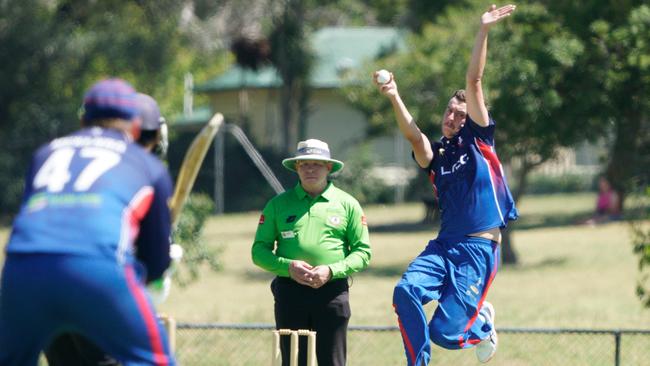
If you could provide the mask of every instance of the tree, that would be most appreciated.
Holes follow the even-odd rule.
[[[404,26],[407,27],[416,33],[420,33],[427,24],[435,23],[437,18],[444,15],[446,9],[452,5],[459,8],[466,7],[471,4],[471,1],[465,0],[424,1],[414,0],[408,0]]]
[[[17,211],[23,189],[23,179],[32,153],[38,145],[79,128],[78,110],[87,87],[99,79],[108,76],[119,76],[132,82],[137,89],[156,97],[163,111],[180,110],[182,77],[190,69],[198,73],[224,66],[222,61],[192,47],[179,26],[182,4],[172,0],[164,0],[153,2],[118,0],[81,2],[75,1],[14,0],[0,2],[0,110],[3,131],[0,135],[0,183],[4,189],[0,193],[0,216],[9,216]],[[177,278],[184,283],[195,281],[199,265],[207,262],[213,269],[217,268],[217,253],[209,251],[200,240],[200,230],[210,211],[209,202],[199,197],[185,211],[176,235],[183,245],[187,254]]]
[[[74,1],[13,0],[0,2],[0,56],[2,60],[0,71],[0,119],[3,129],[0,139],[0,168],[3,172],[0,181],[4,189],[0,193],[0,215],[9,215],[17,210],[22,190],[22,181],[32,152],[39,144],[73,130],[79,126],[77,113],[84,90],[99,78],[116,75],[131,81],[138,89],[155,96],[163,110],[180,110],[182,88],[175,87],[192,65],[204,66],[205,59],[199,52],[188,49],[179,25],[182,4],[172,0],[149,2],[121,0],[82,2]]]
[[[283,130],[284,154],[292,152],[298,140],[304,137],[304,126],[309,113],[310,78],[316,55],[308,43],[311,30],[327,25],[356,24],[363,25],[399,22],[408,11],[404,0],[397,3],[383,0],[360,1],[354,0],[332,0],[322,1],[284,0],[279,2],[264,5],[271,20],[266,41],[261,34],[242,34],[235,37],[233,50],[240,66],[255,69],[258,63],[267,57],[278,72],[283,82],[280,88],[280,109],[284,125]],[[263,19],[253,19],[249,16],[249,21],[263,23]],[[250,57],[243,57],[245,49]]]
[[[210,216],[214,210],[214,204],[208,195],[202,194],[191,194],[179,217],[178,225],[172,234],[174,242],[182,244],[184,251],[182,263],[176,270],[174,277],[175,281],[181,286],[185,286],[196,281],[200,278],[200,274],[201,266],[205,264],[213,271],[217,271],[221,268],[221,264],[218,259],[221,249],[206,245],[203,239],[203,230],[205,222]]]
[[[532,113],[542,118],[532,125],[528,122],[520,126],[527,130],[520,130],[515,137],[506,135],[507,139],[524,142],[517,150],[512,151],[508,155],[526,157],[518,174],[518,188],[514,194],[518,200],[525,190],[527,170],[549,158],[558,146],[571,146],[581,140],[606,137],[610,144],[605,171],[609,181],[613,183],[620,197],[621,208],[628,192],[638,180],[648,182],[647,164],[649,160],[650,124],[648,120],[650,101],[650,51],[647,41],[650,37],[650,8],[635,1],[623,3],[594,2],[587,5],[561,1],[548,3],[548,10],[534,13],[544,14],[547,19],[542,22],[526,9],[543,8],[532,3],[522,7],[525,17],[519,16],[513,24],[520,31],[531,30],[525,35],[524,42],[513,55],[507,52],[510,48],[499,51],[499,59],[506,62],[497,69],[507,69],[509,63],[518,64],[522,55],[537,65],[535,74],[551,82],[539,84],[540,79],[522,78],[530,86],[518,96],[514,92],[511,97],[496,99],[494,111],[505,111],[504,119],[520,108],[512,108],[510,101],[518,104],[523,100],[530,99],[526,104],[535,107],[535,101],[539,101],[537,109],[547,109],[546,114]],[[508,92],[516,90],[516,81],[504,84]],[[507,126],[508,134],[516,130],[516,126]],[[514,120],[523,121],[525,114]],[[508,73],[501,73],[508,80]],[[530,157],[542,159],[530,161]]]
[[[307,117],[307,107],[309,99],[309,79],[313,66],[314,56],[309,46],[305,26],[305,5],[303,0],[286,0],[281,14],[275,18],[273,28],[269,37],[271,48],[271,61],[278,71],[283,81],[280,93],[280,108],[284,125],[284,149],[286,154],[293,151],[298,140],[304,134],[301,130]]]
[[[573,91],[565,112],[581,122],[588,122],[586,132],[591,136],[605,137],[610,151],[606,156],[604,172],[619,194],[621,209],[628,193],[639,180],[648,182],[648,170],[643,168],[650,160],[648,145],[650,138],[650,126],[648,121],[650,80],[648,55],[650,51],[647,40],[650,35],[650,12],[645,2],[636,0],[620,2],[606,1],[577,2],[562,0],[558,1],[542,1],[561,23],[565,25],[584,45],[584,51],[565,80],[567,87]]]
[[[554,157],[556,149],[561,146],[569,146],[584,138],[583,131],[576,128],[573,120],[562,112],[569,108],[564,99],[576,90],[564,83],[565,76],[570,73],[584,50],[582,43],[542,5],[529,4],[520,7],[512,18],[491,30],[489,41],[489,56],[483,83],[490,106],[490,113],[499,126],[496,136],[497,149],[503,163],[513,163],[515,181],[513,195],[516,201],[520,201],[525,191],[528,176],[533,168]],[[392,69],[402,90],[405,102],[421,128],[430,136],[439,136],[441,115],[447,102],[454,90],[463,87],[465,72],[478,22],[478,14],[486,10],[483,2],[473,1],[471,7],[460,8],[452,6],[433,24],[424,25],[421,34],[411,37],[408,53],[391,55],[375,64]],[[388,102],[378,97],[374,86],[367,84],[346,89],[347,98],[369,116],[369,134],[377,135],[392,130],[395,124]],[[516,263],[517,259],[508,231],[505,231],[503,243],[503,263]],[[473,23],[466,19],[477,19]]]
[[[640,180],[647,182],[650,175],[648,170],[650,135],[650,43],[650,6],[642,5],[635,8],[628,7],[619,22],[613,15],[595,21],[590,24],[588,60],[598,72],[588,76],[595,79],[598,88],[602,93],[599,106],[585,101],[592,110],[601,114],[591,116],[599,121],[603,129],[608,130],[612,137],[605,173],[619,195],[622,209],[629,191],[634,189],[634,185]],[[612,14],[620,14],[620,10]]]
[[[5,24],[0,30],[0,57],[2,64],[0,71],[0,116],[3,132],[0,136],[0,169],[4,172],[0,176],[0,183],[3,188],[0,192],[0,213],[8,213],[16,210],[23,190],[22,179],[27,169],[27,160],[35,146],[56,135],[66,127],[63,121],[66,116],[73,116],[80,102],[71,103],[67,95],[78,92],[76,86],[64,80],[70,74],[65,63],[68,53],[63,35],[72,33],[70,27],[57,22],[55,13],[48,13],[40,2],[27,0],[18,5],[14,2],[0,2],[0,23]],[[59,64],[66,70],[56,73],[48,65]],[[56,88],[50,83],[57,80]]]
[[[631,224],[632,233],[633,251],[639,258],[638,264],[639,274],[637,285],[637,294],[645,307],[650,308],[650,228],[648,225],[650,218],[650,207],[640,207],[646,212],[641,212],[641,219]],[[646,185],[645,190],[645,197],[650,199],[650,185]]]

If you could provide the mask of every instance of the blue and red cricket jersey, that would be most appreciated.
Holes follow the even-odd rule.
[[[497,271],[499,244],[486,239],[468,235],[496,228],[504,228],[509,220],[515,220],[518,215],[501,165],[494,149],[494,121],[490,119],[488,127],[479,126],[467,116],[466,122],[457,135],[449,139],[444,137],[438,142],[431,143],[434,155],[430,165],[426,168],[438,199],[441,212],[441,227],[437,238],[430,241],[422,253],[412,261],[395,288],[393,296],[393,302],[402,335],[408,365],[428,364],[431,356],[431,341],[444,348],[455,349],[471,347],[489,335],[494,325],[478,314]],[[439,305],[428,325],[423,305],[437,299]]]
[[[170,229],[170,216],[166,201],[171,197],[172,183],[166,168],[155,157],[136,144],[130,143],[122,133],[114,129],[87,128],[71,135],[54,140],[37,151],[27,178],[23,204],[13,224],[13,230],[6,251],[10,253],[56,253],[98,257],[122,261],[128,255],[138,254],[143,260],[149,280],[159,278],[170,263],[168,252]]]
[[[160,278],[170,262],[169,252],[171,223],[168,202],[172,193],[172,180],[161,162],[118,130],[90,127],[52,141],[36,151],[27,177],[22,206],[15,220],[6,250],[7,256],[2,276],[2,294],[0,306],[0,365],[31,364],[38,353],[58,332],[71,331],[84,335],[125,364],[131,364],[135,358],[144,364],[173,365],[164,332],[158,323],[154,309],[144,289],[145,282]]]
[[[483,231],[497,227],[505,227],[509,220],[515,220],[518,214],[501,165],[494,148],[494,140],[495,122],[490,118],[488,127],[480,127],[467,115],[465,126],[460,129],[459,133],[450,139],[442,137],[440,141],[432,144],[434,158],[427,170],[434,185],[434,189],[437,194],[441,211],[441,224],[439,237],[459,236]]]

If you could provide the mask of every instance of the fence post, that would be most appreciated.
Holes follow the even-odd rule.
[[[615,366],[620,366],[620,348],[621,334],[620,330],[618,330],[614,332],[615,336]]]

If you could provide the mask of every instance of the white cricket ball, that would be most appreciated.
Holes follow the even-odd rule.
[[[391,77],[390,72],[384,69],[380,70],[379,70],[376,75],[376,79],[379,84],[384,84],[388,83],[391,79]]]
[[[182,247],[178,244],[171,244],[170,247],[170,258],[173,260],[179,260],[183,257],[184,251]]]

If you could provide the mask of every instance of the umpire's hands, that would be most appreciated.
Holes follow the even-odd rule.
[[[331,278],[332,274],[329,266],[325,265],[320,265],[313,268],[312,271],[313,275],[310,286],[314,288],[319,288],[328,282]]]
[[[314,275],[312,271],[313,267],[306,262],[299,260],[292,260],[289,266],[289,274],[292,279],[299,283],[303,285],[312,286],[312,282]]]
[[[321,265],[314,267],[306,262],[299,260],[293,260],[289,266],[289,273],[292,279],[299,283],[316,289],[321,287],[331,279],[332,274],[330,268],[325,265]]]

